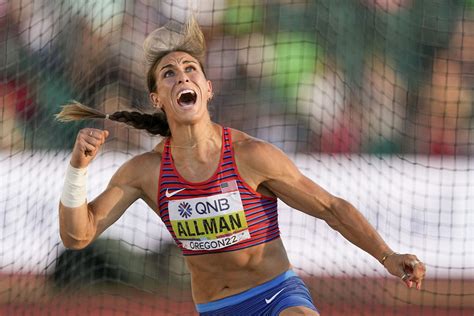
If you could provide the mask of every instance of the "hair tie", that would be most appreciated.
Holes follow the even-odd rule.
[[[109,114],[106,114],[105,117],[106,120],[109,119]]]

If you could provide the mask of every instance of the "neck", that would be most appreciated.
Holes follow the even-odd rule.
[[[180,125],[170,126],[172,136],[171,137],[170,148],[184,149],[206,148],[213,144],[220,144],[221,137],[220,132],[218,125],[213,123],[209,120],[201,123],[190,125]]]

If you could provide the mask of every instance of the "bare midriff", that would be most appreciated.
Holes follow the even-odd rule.
[[[260,245],[236,251],[193,256],[186,256],[186,262],[191,273],[192,289],[194,302],[198,304],[206,303],[237,294],[266,282],[285,272],[291,267],[284,247],[280,238]]]

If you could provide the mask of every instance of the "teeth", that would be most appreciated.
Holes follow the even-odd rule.
[[[181,91],[180,90],[178,97],[181,97],[183,94],[188,93],[192,93],[193,95],[197,94],[192,90],[190,89],[186,89]]]
[[[189,107],[195,104],[197,97],[197,96],[196,92],[191,89],[184,89],[180,91],[179,92],[177,98],[177,103],[181,106],[185,107]]]

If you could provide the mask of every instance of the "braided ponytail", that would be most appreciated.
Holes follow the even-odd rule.
[[[119,122],[125,123],[137,129],[143,129],[154,135],[169,136],[171,135],[168,123],[167,122],[165,114],[163,112],[159,112],[152,114],[147,114],[134,111],[130,112],[126,111],[119,111],[109,115],[75,101],[71,101],[70,103],[64,105],[59,113],[55,115],[58,121],[65,122],[88,119],[108,119]]]
[[[159,112],[152,114],[147,114],[134,111],[130,112],[126,111],[119,111],[110,115],[109,119],[120,122],[125,123],[132,126],[137,129],[144,129],[150,133],[154,135],[169,136],[171,135],[167,121],[164,112]]]

